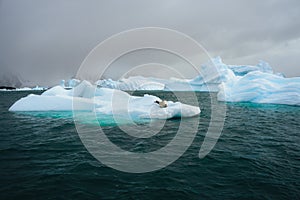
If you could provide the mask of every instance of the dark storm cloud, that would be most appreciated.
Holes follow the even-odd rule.
[[[276,72],[282,72],[289,76],[300,76],[299,58],[300,32],[300,2],[296,0],[283,1],[279,0],[251,1],[236,0],[216,1],[178,1],[174,0],[160,1],[143,1],[137,0],[127,1],[43,0],[1,0],[0,5],[0,68],[18,72],[25,79],[31,80],[31,82],[44,85],[55,84],[61,79],[67,79],[74,75],[85,57],[93,47],[108,37],[121,31],[137,27],[152,26],[164,27],[174,29],[189,35],[205,46],[212,56],[220,55],[224,61],[230,64],[255,64],[261,59],[270,62]]]

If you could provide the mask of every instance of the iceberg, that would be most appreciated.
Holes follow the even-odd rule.
[[[285,78],[281,76],[274,74],[267,73],[259,71],[254,71],[238,78],[232,82],[225,82],[220,85],[220,91],[218,94],[218,101],[239,102],[245,102],[264,103],[279,104],[296,105],[300,106],[300,77],[294,78]]]
[[[6,87],[2,89],[0,89],[0,91],[42,91],[47,90],[47,87],[43,87],[37,86],[32,88],[28,87],[16,88],[10,87]]]
[[[77,79],[73,79],[75,78],[71,79],[66,82],[65,80],[61,80],[60,85],[62,87],[66,89],[71,89],[78,85],[81,81]]]
[[[273,73],[271,66],[267,63],[261,60],[256,66],[246,65],[228,65],[223,63],[221,57],[216,57],[201,65],[199,70],[199,74],[192,79],[180,79],[178,78],[162,79],[151,77],[135,76],[127,78],[123,78],[119,80],[105,79],[97,81],[96,83],[99,87],[103,87],[128,91],[141,90],[145,90],[184,91],[193,91],[218,92],[220,83],[229,82],[236,80],[237,76],[241,76],[245,75],[250,72],[255,71],[259,71],[267,73]]]
[[[200,111],[199,107],[188,105],[178,102],[167,101],[169,107],[165,108],[161,108],[153,102],[156,100],[161,100],[160,98],[155,96],[146,94],[142,97],[132,96],[123,91],[109,88],[99,88],[86,81],[83,81],[78,85],[69,91],[61,86],[56,86],[46,91],[40,95],[31,94],[26,97],[22,98],[13,104],[9,109],[9,111],[70,111],[74,110],[83,111],[89,111],[96,112],[97,115],[122,116],[137,120],[140,119],[167,119],[181,117],[191,117],[199,115]]]
[[[261,60],[256,66],[246,65],[228,65],[228,68],[232,70],[233,71],[235,75],[239,76],[243,76],[249,73],[254,71],[258,71],[271,74],[273,73],[273,70],[271,66],[266,62]]]
[[[261,61],[256,65],[228,65],[224,63],[220,57],[216,57],[201,66],[199,72],[201,73],[192,79],[185,79],[171,78],[167,80],[150,77],[130,77],[126,79],[122,79],[118,81],[114,81],[110,79],[101,80],[97,82],[98,86],[123,90],[152,90],[175,91],[191,91],[218,92],[218,101],[237,102],[243,102],[266,103],[276,104],[299,105],[300,103],[300,78],[286,78],[282,73],[275,73],[270,65],[266,61]]]
[[[96,81],[98,82],[94,83],[100,87],[115,89],[126,91],[145,90],[164,90],[165,86],[164,82],[167,80],[153,78],[149,78],[140,76],[133,76],[135,77],[130,77],[127,79],[124,78],[118,81],[115,81],[111,79],[107,79]]]
[[[91,107],[95,101],[99,108],[98,111],[105,111],[100,109],[105,102],[107,103],[105,108],[109,108],[109,101],[103,97],[102,93],[107,93],[108,96],[114,93],[119,95],[128,93],[121,93],[121,91],[149,90],[168,91],[187,91],[216,92],[219,101],[236,102],[244,102],[265,103],[295,105],[300,105],[300,77],[292,78],[287,78],[282,74],[278,73],[274,73],[272,68],[267,62],[261,61],[256,65],[228,65],[224,63],[220,57],[216,57],[201,65],[198,75],[191,79],[183,79],[175,78],[163,79],[151,77],[135,76],[118,80],[106,79],[96,81],[95,85],[76,79],[72,79],[66,82],[62,80],[60,85],[48,90],[41,95],[31,95],[15,103],[10,110],[72,110],[72,99],[81,104],[80,108],[84,110]],[[176,116],[183,116],[191,116],[183,111],[181,114],[177,108],[181,107],[188,110],[191,108],[181,104],[169,102],[169,107],[165,110],[168,114],[165,113],[163,118],[170,118]],[[145,95],[144,97],[137,97],[129,96],[130,102],[137,98],[143,98],[138,101],[144,110],[149,111],[149,107],[152,100],[159,97]],[[137,111],[133,106],[132,113],[139,113],[140,116],[146,115],[150,116],[149,112],[143,112]],[[163,110],[158,110],[160,115]],[[158,116],[158,114],[153,114],[153,116]]]

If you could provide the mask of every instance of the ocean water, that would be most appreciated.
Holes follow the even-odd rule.
[[[198,154],[210,121],[211,107],[210,97],[208,93],[196,93],[202,111],[200,117],[197,135],[189,149],[176,161],[167,167],[157,171],[141,174],[124,173],[107,167],[99,162],[85,149],[77,133],[70,113],[66,112],[38,113],[16,113],[8,112],[8,108],[18,99],[30,93],[26,92],[0,92],[0,199],[146,199],[300,199],[300,107],[293,106],[243,103],[226,103],[227,111],[225,124],[222,134],[215,147],[205,159],[199,159]],[[175,135],[181,119],[167,120],[164,129],[153,139],[145,140],[128,138],[110,119],[101,119],[105,132],[114,143],[129,151],[150,151],[160,148],[168,143]],[[176,100],[173,94],[169,92],[150,92],[164,99]],[[185,93],[186,101],[189,102],[189,93]],[[142,95],[142,92],[136,92],[135,95]]]

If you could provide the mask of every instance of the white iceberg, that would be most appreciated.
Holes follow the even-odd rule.
[[[241,102],[267,103],[277,104],[300,105],[300,77],[294,78],[286,78],[274,74],[266,73],[259,71],[254,71],[238,78],[231,82],[225,82],[220,85],[220,91],[218,94],[218,101]]]
[[[221,57],[217,57],[202,65],[199,71],[201,73],[192,79],[185,79],[171,78],[167,80],[148,77],[131,77],[118,81],[114,81],[110,79],[106,80],[102,80],[97,83],[102,87],[106,87],[123,90],[158,90],[160,89],[166,91],[201,91],[218,92],[218,101],[239,102],[244,102],[267,103],[277,104],[300,105],[300,78],[285,78],[283,74],[279,73],[274,74],[272,67],[267,62],[261,61],[256,65],[228,65],[223,63]],[[145,85],[147,87],[141,87],[141,85]]]
[[[179,91],[201,91],[218,92],[218,101],[239,102],[272,103],[277,104],[300,105],[300,78],[285,78],[284,75],[279,73],[275,74],[272,68],[268,63],[261,61],[256,66],[248,65],[228,65],[223,63],[219,56],[200,66],[200,74],[191,79],[180,79],[176,78],[164,79],[149,77],[136,76],[117,80],[108,79],[100,80],[95,83],[99,88],[91,85],[87,88],[87,82],[79,84],[81,80],[72,79],[67,82],[61,81],[61,87],[57,86],[45,92],[41,95],[32,95],[22,101],[21,107],[18,102],[10,109],[25,110],[32,110],[36,109],[47,110],[63,110],[61,109],[71,110],[72,99],[73,95],[76,102],[80,102],[83,110],[86,106],[90,107],[94,102],[87,103],[95,93],[95,101],[100,100],[103,102],[110,102],[105,99],[101,99],[101,95],[105,90],[105,88],[111,89],[111,93],[116,93],[116,90],[130,91],[141,90]],[[172,105],[178,105],[170,101],[170,108],[175,109]],[[56,102],[59,98],[63,103],[51,103],[51,101]],[[44,102],[50,101],[49,105],[44,108]],[[142,101],[147,102],[148,97],[146,95]],[[29,105],[35,100],[36,106]],[[169,117],[175,116],[173,112]],[[83,94],[77,94],[79,90]],[[130,97],[131,100],[136,97]],[[167,111],[171,113],[168,107]],[[159,110],[161,114],[164,111]],[[150,110],[145,107],[145,110]]]
[[[81,81],[77,79],[73,79],[75,78],[71,79],[70,79],[66,82],[65,80],[61,80],[60,85],[62,87],[66,89],[71,89],[78,85]]]
[[[6,92],[13,91],[22,91],[20,92],[25,91],[42,91],[47,90],[47,87],[43,87],[37,86],[36,87],[30,88],[30,87],[14,88],[4,89],[0,89],[0,91],[8,91]]]
[[[67,90],[60,86],[53,87],[40,95],[31,94],[26,97],[22,98],[13,104],[9,109],[9,111],[70,111],[74,110],[85,111],[91,111],[101,115],[107,115],[128,116],[133,119],[149,118],[162,119],[168,119],[178,117],[192,117],[200,114],[200,107],[191,106],[177,102],[167,101],[169,107],[165,108],[161,108],[153,102],[156,100],[161,100],[160,98],[152,95],[144,95],[143,97],[131,96],[127,93],[119,90],[104,88],[98,88],[86,81],[84,81],[71,90]]]
[[[97,81],[96,84],[100,87],[115,89],[126,91],[145,90],[164,90],[165,86],[164,82],[166,81],[162,79],[150,78],[139,76],[133,76],[135,77],[130,77],[127,79],[124,78],[118,81],[115,81],[111,79],[106,79]]]
[[[219,86],[221,83],[234,81],[237,76],[241,76],[253,71],[260,71],[268,73],[273,73],[273,71],[269,64],[261,60],[258,65],[254,66],[246,65],[227,65],[223,63],[221,57],[217,57],[207,62],[202,65],[199,70],[199,74],[192,79],[184,79],[174,78],[170,77],[170,79],[162,79],[151,77],[133,76],[135,77],[123,78],[117,81],[110,79],[106,79],[97,81],[96,84],[101,87],[123,90],[127,91],[144,90],[184,91],[202,91],[219,92]]]

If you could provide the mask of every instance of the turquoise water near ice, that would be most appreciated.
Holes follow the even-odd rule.
[[[110,168],[98,162],[85,148],[81,142],[75,128],[71,112],[60,112],[42,113],[38,112],[26,113],[18,113],[8,112],[8,108],[18,99],[30,93],[26,92],[0,92],[0,199],[300,199],[300,107],[292,106],[244,103],[226,103],[227,111],[225,124],[221,137],[212,152],[203,159],[199,159],[198,153],[210,120],[210,98],[208,93],[196,93],[201,107],[201,113],[197,135],[192,144],[182,157],[167,167],[157,171],[143,174],[133,174],[121,172]],[[124,135],[108,116],[100,119],[105,132],[113,142],[130,151],[150,151],[166,145],[175,135],[181,119],[168,119],[163,130],[152,140],[133,139]],[[146,92],[170,100],[176,100],[173,94],[169,92]],[[135,95],[142,95],[142,92],[135,92]],[[188,103],[189,94],[185,94]]]

